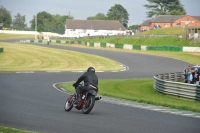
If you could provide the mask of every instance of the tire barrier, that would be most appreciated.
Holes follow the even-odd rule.
[[[184,83],[178,82],[176,81],[181,80],[182,77],[182,73],[181,72],[177,72],[175,73],[171,73],[161,74],[154,76],[154,84],[153,86],[155,90],[161,93],[172,95],[174,96],[187,98],[196,100],[200,101],[200,85],[194,84]]]
[[[4,49],[2,48],[0,48],[0,53],[3,52]]]
[[[116,48],[123,49],[134,50],[151,51],[169,51],[186,52],[200,52],[200,47],[191,47],[175,46],[144,46],[133,44],[116,44],[108,43],[92,42],[85,42],[73,40],[50,40],[50,42],[54,43],[69,44],[73,44],[86,45],[92,47],[103,47]],[[46,40],[21,40],[20,43],[45,43],[48,41]]]

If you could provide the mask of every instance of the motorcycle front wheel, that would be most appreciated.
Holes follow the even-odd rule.
[[[72,101],[73,97],[72,94],[67,100],[65,103],[64,109],[66,110],[64,111],[70,111],[73,107],[73,99]]]
[[[82,112],[83,114],[87,114],[92,110],[95,103],[95,96],[91,95],[89,95],[86,100],[82,108]]]

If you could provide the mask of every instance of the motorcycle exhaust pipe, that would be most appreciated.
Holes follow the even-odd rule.
[[[100,100],[101,100],[101,97],[97,96],[99,97],[95,97],[95,101]]]

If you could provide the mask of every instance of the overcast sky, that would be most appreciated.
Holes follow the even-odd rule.
[[[129,26],[135,24],[140,24],[145,20],[147,19],[146,16],[147,9],[143,7],[145,5],[143,4],[148,4],[147,0],[0,0],[0,5],[1,5],[11,12],[12,17],[13,17],[19,13],[26,16],[26,20],[29,27],[30,25],[30,20],[32,20],[34,15],[38,13],[38,12],[45,11],[51,14],[68,15],[70,11],[70,15],[74,17],[74,19],[81,19],[85,20],[90,16],[94,16],[98,13],[102,13],[107,14],[108,10],[113,6],[116,4],[120,4],[126,9],[129,14],[129,20],[128,24]],[[180,0],[181,2],[184,6],[188,15],[196,16],[200,16],[200,0]]]

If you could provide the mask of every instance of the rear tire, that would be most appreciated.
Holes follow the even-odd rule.
[[[91,95],[90,94],[87,98],[87,99],[82,108],[82,112],[83,114],[87,114],[93,109],[95,102],[95,96]]]
[[[72,96],[70,96],[65,103],[65,106],[64,107],[65,111],[70,111],[73,107],[73,100]]]

